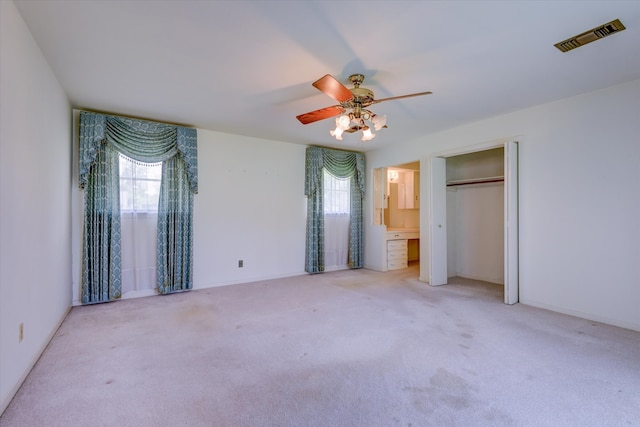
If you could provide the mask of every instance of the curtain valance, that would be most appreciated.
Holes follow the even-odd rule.
[[[322,169],[325,168],[334,176],[341,178],[353,177],[355,180],[355,186],[360,192],[360,197],[363,198],[365,194],[365,157],[363,153],[324,148],[322,147],[308,147],[306,153],[306,166],[307,170],[305,184],[305,195],[310,196],[320,187],[319,183],[322,179]]]
[[[178,154],[182,157],[185,163],[187,175],[191,192],[196,194],[198,189],[197,158],[197,133],[196,129],[154,122],[87,112],[80,112],[79,184],[81,188],[85,188],[88,178],[91,165],[95,163],[99,150],[100,144],[108,144],[118,151],[135,160],[149,163],[162,162]]]

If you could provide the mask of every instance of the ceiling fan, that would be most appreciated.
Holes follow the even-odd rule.
[[[349,81],[355,86],[350,90],[332,76],[328,74],[311,84],[340,103],[339,104],[295,116],[304,125],[336,116],[336,128],[329,133],[337,139],[342,140],[342,132],[352,133],[359,130],[363,131],[362,141],[372,140],[376,135],[371,131],[371,127],[367,122],[371,123],[376,131],[386,127],[386,116],[380,116],[376,115],[366,108],[374,104],[387,101],[431,94],[429,91],[380,99],[375,99],[373,91],[359,86],[364,82],[364,76],[360,74],[349,75]]]

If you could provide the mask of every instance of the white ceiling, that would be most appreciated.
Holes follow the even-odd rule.
[[[14,1],[75,108],[106,112],[181,124],[217,131],[296,143],[371,150],[477,120],[640,78],[640,1],[296,1],[244,1],[18,0]],[[374,141],[361,142],[358,134],[345,135],[344,141],[336,141],[327,132],[334,127],[333,118],[303,126],[294,116],[337,103],[310,84],[327,73],[349,86],[347,76],[356,73],[365,74],[364,86],[374,91],[377,99],[430,90],[432,95],[385,102],[370,107],[377,114],[387,114],[389,128],[379,131]],[[618,18],[628,29],[567,53],[561,53],[553,44]]]

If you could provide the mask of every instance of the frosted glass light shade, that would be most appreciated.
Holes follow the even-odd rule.
[[[349,128],[350,124],[350,119],[348,115],[342,115],[337,118],[336,119],[336,127],[342,129],[342,131],[343,131]]]
[[[363,141],[367,141],[372,140],[375,136],[376,135],[372,133],[369,127],[368,127],[363,130],[363,135],[361,139]]]
[[[371,120],[374,125],[374,127],[376,131],[382,129],[386,124],[386,119],[387,121],[386,115],[382,116],[374,115]]]
[[[330,135],[335,137],[338,140],[343,140],[342,135],[344,131],[340,127],[336,127],[336,129],[334,130],[330,130]]]

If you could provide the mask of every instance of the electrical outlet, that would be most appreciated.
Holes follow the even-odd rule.
[[[239,260],[238,263],[238,267],[241,268],[243,267],[243,260]]]
[[[19,326],[19,342],[22,342],[24,334],[24,327],[23,323],[20,323]]]

